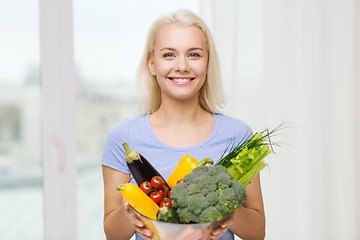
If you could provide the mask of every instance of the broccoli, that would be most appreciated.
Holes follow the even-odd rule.
[[[175,223],[179,223],[179,218],[177,213],[173,207],[164,206],[164,207],[159,208],[158,212],[157,213],[157,220],[166,222]]]
[[[171,199],[173,207],[177,208],[177,212],[179,217],[180,223],[201,223],[220,220],[225,216],[241,206],[246,199],[246,193],[244,188],[238,181],[234,180],[231,174],[225,167],[217,165],[212,167],[200,166],[196,168],[189,174],[183,178],[183,182],[178,183],[172,188]]]

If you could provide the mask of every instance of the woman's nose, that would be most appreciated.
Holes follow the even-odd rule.
[[[174,70],[181,72],[185,72],[189,70],[189,68],[188,63],[186,57],[178,57],[177,60],[176,65],[176,69]]]

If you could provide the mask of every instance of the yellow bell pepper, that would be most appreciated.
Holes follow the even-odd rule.
[[[194,168],[207,164],[205,163],[212,164],[213,164],[213,160],[209,159],[211,158],[206,158],[202,160],[199,162],[194,158],[188,155],[184,155],[180,160],[177,166],[170,176],[169,177],[167,182],[170,188],[171,188],[177,184],[177,181],[183,178],[188,174],[192,172]]]

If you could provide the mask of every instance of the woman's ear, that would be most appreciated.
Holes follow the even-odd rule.
[[[150,56],[149,55],[148,61],[148,65],[150,73],[154,76],[156,75],[154,69],[154,62],[152,57]]]

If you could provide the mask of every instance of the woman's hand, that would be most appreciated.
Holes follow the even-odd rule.
[[[209,239],[214,240],[216,240],[226,232],[229,228],[226,224],[221,224],[219,228],[213,230],[210,235],[209,238]]]
[[[216,240],[226,232],[230,227],[234,220],[234,216],[235,212],[234,212],[229,215],[224,221],[220,222],[220,226],[211,231],[209,238],[209,239],[214,240]]]
[[[153,239],[152,236],[152,234],[150,230],[146,228],[144,224],[140,218],[137,213],[135,213],[128,203],[124,200],[122,202],[125,210],[125,214],[129,221],[134,227],[138,234],[142,236],[145,240],[149,240]]]

